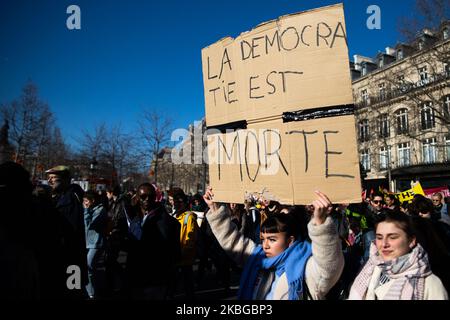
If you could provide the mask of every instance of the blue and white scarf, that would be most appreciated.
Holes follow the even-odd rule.
[[[261,269],[273,269],[278,277],[285,273],[288,281],[289,289],[289,300],[298,300],[303,291],[303,283],[307,261],[312,254],[311,243],[304,241],[295,241],[290,247],[275,257],[267,258],[261,245],[256,247],[245,265],[241,276],[240,289],[238,295],[238,299],[243,300],[251,300],[255,289],[255,283],[258,275]]]

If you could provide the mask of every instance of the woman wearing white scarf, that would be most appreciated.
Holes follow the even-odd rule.
[[[385,214],[381,215],[380,219],[376,224],[376,238],[371,246],[369,259],[355,280],[351,288],[349,298],[351,300],[448,300],[448,295],[439,278],[432,273],[428,260],[428,256],[420,244],[416,244],[416,238],[412,230],[412,225],[410,219],[407,215],[386,210]]]

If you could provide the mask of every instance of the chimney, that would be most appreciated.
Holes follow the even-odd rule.
[[[395,49],[390,47],[387,47],[385,48],[386,54],[393,56],[395,56],[396,52],[396,50]]]

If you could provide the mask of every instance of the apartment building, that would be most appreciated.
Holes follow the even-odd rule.
[[[436,30],[423,29],[410,43],[398,43],[394,48],[388,47],[384,52],[380,52],[374,57],[364,57],[356,54],[351,65],[352,82],[358,138],[358,146],[364,186],[369,189],[384,186],[396,191],[409,189],[411,180],[419,180],[424,188],[450,185],[450,25],[450,21],[446,21]]]

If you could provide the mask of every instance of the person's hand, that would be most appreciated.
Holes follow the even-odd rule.
[[[316,196],[317,194],[317,199],[313,201],[312,206],[314,207],[313,216],[312,218],[315,225],[320,225],[324,223],[327,217],[330,213],[332,209],[332,204],[328,197],[326,195],[319,191],[315,191]]]
[[[210,209],[211,210],[216,212],[219,207],[213,200],[214,195],[210,186],[208,186],[206,192],[203,197],[204,200]]]
[[[137,193],[135,194],[131,197],[130,202],[132,206],[137,206],[139,203],[139,197]]]

